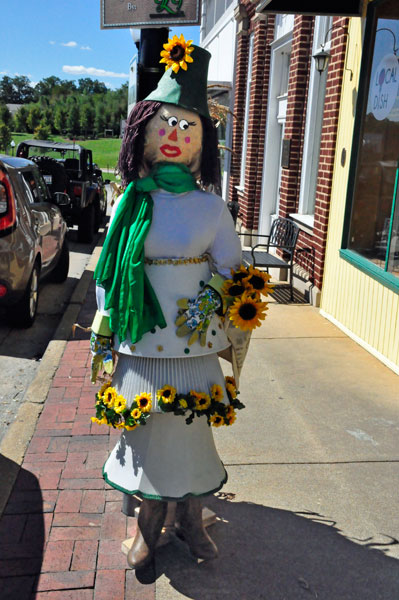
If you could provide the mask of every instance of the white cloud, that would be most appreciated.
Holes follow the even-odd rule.
[[[0,75],[7,75],[8,73],[8,71],[6,70],[2,71],[0,71]]]
[[[57,43],[54,41],[49,41],[50,46],[51,45],[55,45]]]
[[[64,65],[62,68],[63,72],[74,75],[88,75],[98,77],[128,78],[130,76],[126,73],[118,73],[110,71],[107,71],[103,69],[99,69],[92,67],[78,66],[74,66]]]
[[[65,43],[61,43],[60,45],[64,46],[65,47],[76,47],[78,45],[77,42],[73,41],[72,41]]]
[[[91,50],[93,49],[89,46],[81,46],[80,49],[83,50]]]

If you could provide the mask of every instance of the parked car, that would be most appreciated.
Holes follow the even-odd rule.
[[[64,218],[69,226],[78,225],[78,241],[90,243],[106,215],[107,205],[106,194],[104,186],[107,181],[103,181],[102,172],[93,161],[92,151],[78,144],[56,142],[30,139],[32,140],[25,140],[18,145],[16,153],[18,157],[29,158],[37,164],[48,185],[52,191],[63,191],[71,197],[71,203],[62,210]]]
[[[53,282],[61,283],[67,278],[69,267],[69,252],[67,238],[67,225],[61,213],[60,206],[66,206],[71,201],[66,193],[58,192],[51,196],[36,164],[26,159],[0,155],[0,306],[5,307],[15,325],[21,327],[29,327],[33,323],[37,311],[39,292],[39,280],[48,275]]]

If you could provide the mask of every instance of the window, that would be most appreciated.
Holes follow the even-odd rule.
[[[204,38],[209,34],[213,27],[216,23],[221,17],[230,5],[232,4],[233,0],[203,0],[206,4],[206,12]]]
[[[399,289],[399,200],[398,195],[399,149],[399,65],[397,56],[399,47],[399,3],[395,0],[377,0],[370,5],[367,19],[357,112],[351,168],[348,190],[348,216],[345,226],[343,242],[344,256],[359,258],[362,266],[378,279],[391,285],[392,289]]]

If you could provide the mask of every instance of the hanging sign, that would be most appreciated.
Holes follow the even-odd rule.
[[[398,60],[394,54],[387,54],[380,62],[375,72],[374,78],[371,82],[369,94],[369,105],[374,116],[378,120],[383,120],[389,115],[394,105],[398,92],[399,85]]]
[[[141,28],[163,27],[167,26],[180,25],[184,26],[191,25],[199,25],[201,17],[201,0],[133,0],[129,2],[125,0],[101,0],[101,9],[100,21],[102,29],[111,28],[126,28],[130,27]]]

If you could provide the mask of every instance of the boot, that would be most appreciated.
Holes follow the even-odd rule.
[[[187,543],[193,556],[206,560],[215,559],[218,555],[218,551],[215,544],[208,534],[203,525],[201,499],[194,497],[189,497],[188,499],[177,503],[176,514],[176,534]]]
[[[144,499],[141,505],[138,518],[137,530],[132,547],[128,552],[127,561],[129,565],[132,569],[138,569],[146,566],[152,561],[158,539],[160,535],[165,519],[167,507],[167,502]]]

